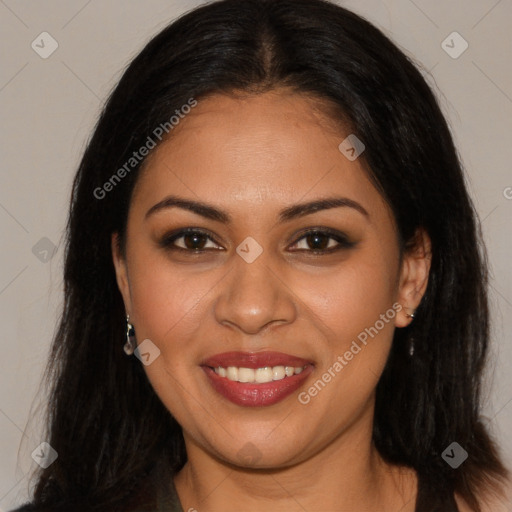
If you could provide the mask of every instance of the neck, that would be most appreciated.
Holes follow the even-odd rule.
[[[176,476],[174,482],[184,509],[236,511],[260,511],[271,504],[272,512],[281,512],[293,510],[335,510],[339,512],[386,510],[414,511],[416,488],[416,476],[413,470],[389,465],[383,461],[372,442],[372,416],[368,415],[343,432],[320,451],[308,459],[292,466],[269,469],[249,469],[231,465],[214,457],[185,435],[188,458],[188,462]]]

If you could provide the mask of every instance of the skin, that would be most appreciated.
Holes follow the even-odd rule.
[[[174,479],[184,510],[260,511],[271,504],[271,511],[414,511],[417,481],[414,471],[385,464],[373,445],[371,437],[376,385],[385,365],[395,329],[407,326],[426,289],[431,258],[429,237],[418,230],[417,245],[400,259],[397,230],[391,211],[365,173],[361,157],[350,162],[337,147],[351,133],[330,121],[312,99],[282,90],[244,97],[217,95],[202,100],[173,131],[171,137],[152,152],[136,185],[129,210],[125,257],[112,237],[112,251],[118,284],[139,343],[148,337],[162,353],[144,369],[156,393],[183,428],[189,461]],[[199,364],[207,357],[230,350],[247,351],[278,350],[314,361],[314,371],[299,390],[273,406],[252,408],[236,406],[214,391]],[[301,404],[296,397],[326,372],[365,328],[370,327],[397,302],[403,307],[308,404]],[[177,207],[161,209],[146,218],[146,212],[170,194],[207,203],[230,214],[232,221],[226,224]],[[369,215],[348,206],[322,210],[281,223],[278,212],[289,206],[334,196],[346,197],[360,204]],[[330,228],[346,235],[356,245],[328,254],[311,254],[319,246],[303,237],[306,228]],[[188,239],[188,252],[161,247],[158,242],[172,231],[188,227],[201,228],[211,238]],[[251,264],[242,259],[235,250],[248,235],[258,242],[264,252]],[[320,247],[338,246],[337,241],[324,235]],[[244,461],[239,454],[240,449],[253,455],[252,461]],[[174,245],[184,247],[185,238],[175,239]],[[193,255],[194,247],[205,248],[205,252]]]

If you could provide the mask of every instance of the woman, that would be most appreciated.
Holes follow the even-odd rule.
[[[377,29],[348,10],[320,0],[225,0],[200,7],[179,19],[155,37],[132,62],[108,101],[80,165],[73,187],[65,268],[65,307],[51,353],[48,374],[54,384],[49,410],[48,441],[58,457],[38,475],[33,503],[20,510],[225,511],[233,510],[440,511],[494,511],[504,507],[507,472],[480,416],[480,384],[488,347],[487,278],[476,219],[450,133],[433,94],[413,64]]]

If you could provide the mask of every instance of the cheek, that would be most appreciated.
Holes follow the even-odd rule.
[[[188,425],[191,417],[201,413],[202,397],[196,388],[188,384],[195,379],[194,372],[202,371],[197,367],[197,361],[201,357],[200,348],[189,342],[197,337],[197,332],[201,324],[200,317],[205,316],[204,307],[207,303],[207,291],[214,287],[215,281],[206,273],[202,276],[197,275],[194,279],[184,271],[172,267],[168,261],[161,261],[153,254],[145,254],[141,251],[131,259],[131,290],[137,339],[139,343],[148,337],[158,348],[161,354],[153,363],[143,367],[155,392],[165,406],[181,424]]]
[[[299,402],[311,416],[324,418],[320,432],[316,432],[316,426],[310,425],[319,439],[327,438],[339,431],[340,425],[348,425],[354,417],[358,417],[370,405],[378,381],[387,361],[393,338],[396,311],[394,307],[393,280],[389,279],[384,267],[359,265],[351,269],[325,280],[323,292],[317,295],[311,295],[309,304],[320,319],[319,325],[326,337],[316,374],[310,385],[298,397]]]
[[[396,265],[388,263],[382,256],[376,257],[372,255],[361,255],[348,260],[336,270],[321,277],[317,275],[304,280],[297,290],[298,296],[307,297],[308,306],[315,311],[317,317],[321,319],[322,323],[343,340],[351,339],[366,327],[373,325],[381,315],[391,308],[396,299],[396,282],[397,270]]]
[[[353,412],[367,402],[371,395],[386,363],[393,337],[396,312],[396,283],[398,260],[394,254],[365,250],[344,263],[337,271],[320,278],[315,275],[314,282],[304,281],[298,295],[308,298],[307,303],[310,309],[314,311],[317,322],[325,337],[325,343],[321,358],[317,378],[327,383],[328,390],[324,393],[321,382],[315,389],[308,390],[304,400],[312,400],[316,394],[322,394],[323,398],[315,402],[314,408],[318,407],[318,414],[326,404],[339,404],[340,410]]]
[[[196,329],[199,324],[198,317],[201,313],[201,306],[207,302],[208,291],[214,287],[215,281],[209,273],[197,274],[193,278],[185,271],[174,267],[164,258],[155,257],[155,253],[146,255],[142,251],[133,257],[130,276],[132,301],[136,326],[137,339],[149,338],[158,346],[164,356],[173,352],[183,353],[181,347]]]

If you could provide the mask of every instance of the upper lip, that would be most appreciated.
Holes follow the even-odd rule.
[[[226,368],[230,366],[250,368],[255,369],[264,367],[285,366],[302,367],[313,362],[302,358],[284,353],[272,351],[254,352],[242,352],[232,351],[214,355],[204,360],[200,365],[214,368],[220,366]]]

